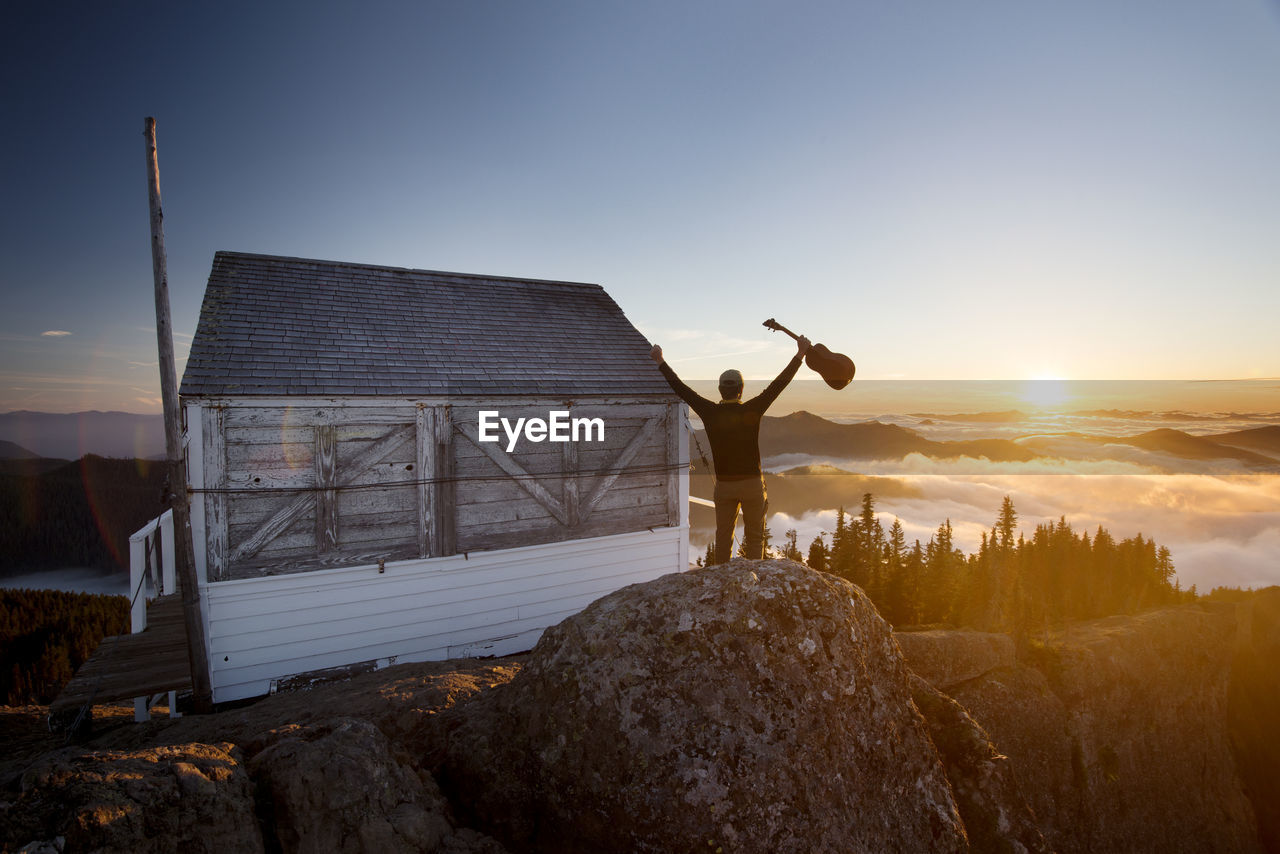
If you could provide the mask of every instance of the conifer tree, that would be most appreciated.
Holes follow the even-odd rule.
[[[807,564],[812,568],[819,571],[830,571],[827,548],[821,534],[818,534],[811,543],[808,550],[807,559]]]
[[[853,580],[853,539],[846,517],[845,509],[842,505],[837,512],[836,526],[832,536],[831,546],[829,552],[829,570],[835,574],[847,580]]]
[[[909,599],[913,592],[907,590],[906,564],[907,548],[905,542],[905,533],[900,520],[896,516],[889,532],[885,553],[883,590],[885,617],[895,625],[904,623],[910,610]]]
[[[781,554],[782,557],[796,562],[804,562],[804,557],[799,548],[797,542],[797,531],[794,529],[789,529],[784,536],[784,545]]]

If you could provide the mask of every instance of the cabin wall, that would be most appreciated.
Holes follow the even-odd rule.
[[[267,694],[272,682],[304,673],[361,664],[371,667],[480,655],[502,655],[530,649],[545,628],[577,612],[597,598],[627,584],[647,581],[686,565],[688,546],[685,528],[662,528],[609,536],[386,564],[381,570],[376,566],[353,567],[209,584],[201,588],[207,611],[212,683],[215,703]]]
[[[188,472],[196,489],[197,541],[205,546],[197,561],[207,582],[217,582],[556,542],[683,525],[687,484],[683,406],[668,399],[582,398],[571,400],[527,397],[414,401],[387,399],[188,401]],[[522,437],[512,451],[501,428],[498,442],[480,442],[480,411],[496,411],[511,422],[568,409],[571,418],[600,418],[604,424],[603,441],[532,442]]]
[[[520,443],[509,453],[505,433],[497,444],[478,441],[478,408],[454,407],[452,414],[454,437],[452,452],[456,516],[453,524],[457,551],[515,546],[533,542],[597,536],[675,524],[668,501],[667,484],[677,473],[668,468],[668,407],[663,405],[623,404],[608,406],[574,406],[572,418],[599,419],[605,425],[602,441]],[[547,418],[546,406],[500,407],[503,418]]]

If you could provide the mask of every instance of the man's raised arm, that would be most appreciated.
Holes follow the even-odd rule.
[[[801,336],[797,340],[797,353],[779,375],[766,388],[761,394],[746,403],[751,406],[758,407],[762,411],[768,408],[795,376],[804,358],[811,346],[811,341],[807,337]]]
[[[650,355],[675,393],[697,413],[701,414],[702,407],[714,406],[713,402],[703,398],[681,381],[674,371],[664,360],[661,347],[653,345]]]

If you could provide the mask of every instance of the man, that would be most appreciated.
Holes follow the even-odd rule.
[[[731,557],[731,544],[740,506],[744,517],[744,552],[746,557],[756,559],[762,558],[764,525],[767,501],[759,450],[759,427],[764,413],[795,375],[811,345],[809,339],[802,337],[798,339],[798,353],[779,375],[762,393],[746,402],[742,402],[743,378],[738,370],[724,371],[719,380],[720,401],[716,403],[700,396],[681,381],[663,358],[661,347],[654,345],[651,356],[677,395],[689,405],[703,422],[711,445],[716,478],[714,498],[716,514],[715,563],[726,563]]]

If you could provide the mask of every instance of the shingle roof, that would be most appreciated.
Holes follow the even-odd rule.
[[[475,394],[671,394],[671,390],[648,356],[649,345],[600,285],[484,276],[218,251],[215,256],[180,392],[184,395],[374,395],[415,396]]]

